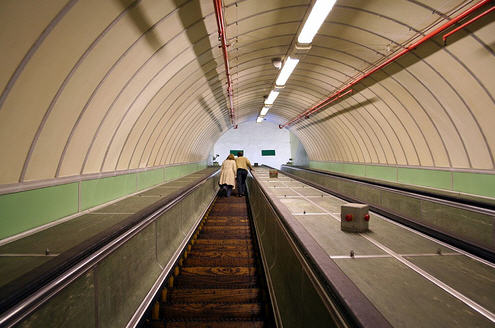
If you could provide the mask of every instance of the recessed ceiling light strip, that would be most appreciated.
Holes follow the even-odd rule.
[[[433,31],[424,36],[417,41],[406,47],[401,51],[385,61],[349,83],[335,92],[329,97],[320,102],[314,106],[301,113],[292,119],[278,126],[281,128],[292,125],[303,118],[309,117],[309,115],[325,107],[325,105],[338,99],[347,94],[349,89],[365,78],[377,71],[380,70],[389,64],[395,61],[405,54],[413,50],[428,40],[434,37],[445,30],[483,6],[491,2],[493,0],[483,0],[465,11]]]

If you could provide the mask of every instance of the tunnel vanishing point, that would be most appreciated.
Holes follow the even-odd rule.
[[[303,211],[287,200],[271,201],[271,197],[298,197],[314,205],[312,198],[325,191],[351,202],[363,202],[382,215],[390,214],[408,227],[445,242],[455,238],[455,246],[479,256],[492,271],[495,248],[495,15],[494,0],[120,0],[1,0],[0,5],[0,265],[0,291],[14,295],[1,306],[14,307],[76,262],[65,257],[69,249],[81,259],[112,241],[154,210],[180,212],[181,241],[162,241],[165,253],[155,250],[159,265],[140,275],[148,277],[134,287],[139,290],[168,279],[190,239],[194,241],[207,221],[218,187],[212,166],[213,146],[230,128],[242,130],[244,124],[254,121],[290,131],[293,165],[283,165],[278,186],[263,168],[248,178],[250,204],[238,222],[247,230],[266,229],[257,220],[269,203],[277,217],[296,216],[326,209],[330,216],[341,210],[326,203]],[[350,315],[343,322],[370,327],[383,321],[394,326],[410,326],[377,305],[361,284],[354,282],[366,296],[366,308],[376,306],[380,315],[370,310],[357,319],[353,304],[336,305],[332,321]],[[65,229],[52,234],[46,243],[26,239],[80,218],[105,212],[105,207],[127,199],[140,199],[127,207],[113,208],[95,222],[78,229],[82,246],[69,240],[56,244]],[[310,280],[325,287],[328,272],[317,255],[303,259],[309,251],[296,226],[280,224],[297,241],[290,244],[303,265],[302,273],[320,267]],[[426,198],[416,202],[368,190],[366,184],[440,198],[468,211],[458,215],[426,204]],[[93,306],[96,327],[128,325],[130,303],[138,304],[144,296],[130,295],[118,320],[97,307],[106,304],[101,297]],[[98,292],[103,273],[114,276],[116,271],[95,262],[74,281]],[[468,295],[472,306],[494,324],[495,302],[493,294],[479,300]],[[247,251],[263,254],[271,249],[262,237],[255,236]],[[278,317],[284,310],[273,310],[273,324],[289,326],[306,316],[303,312],[290,320]],[[272,295],[278,287],[268,279],[265,288],[272,298],[271,308],[290,306]],[[36,327],[36,312],[42,305],[34,302],[23,326]],[[17,276],[34,282],[21,296]],[[132,247],[139,248],[161,231],[157,222],[155,231]],[[361,187],[347,185],[332,179],[354,179]],[[258,264],[270,275],[269,255]],[[0,319],[18,324],[17,313]],[[313,223],[295,220],[310,232]],[[402,258],[401,251],[379,251]],[[298,193],[299,186],[320,191]],[[345,294],[351,289],[337,288],[332,292]],[[436,247],[431,253],[440,255],[446,251]],[[115,312],[120,303],[107,302]],[[157,296],[149,296],[148,305],[152,306]],[[131,319],[141,326],[145,319]],[[484,282],[495,277],[491,270]],[[67,237],[77,231],[67,228]],[[181,202],[181,211],[172,209]],[[468,213],[475,206],[477,215]],[[60,286],[55,293],[65,293]]]

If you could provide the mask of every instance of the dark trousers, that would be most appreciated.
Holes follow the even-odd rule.
[[[245,182],[247,177],[248,171],[244,169],[237,169],[237,186],[238,194],[241,195],[246,195],[247,191]]]
[[[223,184],[222,187],[223,191],[225,191],[226,197],[230,197],[230,196],[232,192],[233,186],[231,185]]]

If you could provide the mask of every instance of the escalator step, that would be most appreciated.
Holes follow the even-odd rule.
[[[255,272],[255,267],[183,267],[180,274],[177,278],[175,285],[176,287],[207,288],[220,288],[224,287],[229,288],[248,288],[253,286],[256,284],[257,278]]]
[[[201,231],[202,232],[223,232],[227,233],[236,232],[245,232],[249,233],[251,230],[249,225],[244,226],[240,226],[220,225],[211,225],[211,227],[208,223]]]
[[[231,197],[217,199],[208,214],[197,237],[187,251],[187,255],[181,263],[180,268],[171,285],[166,291],[166,300],[160,303],[160,320],[150,320],[151,327],[162,328],[170,327],[183,328],[250,328],[273,327],[272,315],[266,313],[268,308],[265,299],[266,292],[261,290],[257,267],[257,254],[254,249],[252,228],[248,214],[246,198]]]
[[[227,221],[243,223],[249,219],[247,215],[244,215],[238,214],[234,216],[230,216],[223,214],[225,215],[219,214],[211,214],[211,212],[208,216],[208,223],[210,220],[214,222],[217,221]]]
[[[218,239],[223,239],[232,235],[237,236],[241,236],[241,237],[237,239],[243,239],[252,237],[249,235],[251,235],[250,231],[242,230],[232,230],[212,229],[208,229],[204,228],[201,232],[200,230],[199,238]],[[234,238],[227,238],[230,239],[236,239]],[[219,237],[214,237],[217,235]]]
[[[166,328],[261,328],[265,327],[264,322],[262,321],[210,321],[206,322],[196,321],[190,321],[188,322],[170,322],[166,324]],[[165,327],[165,323],[164,325],[160,327]]]
[[[263,306],[259,303],[241,303],[237,304],[229,303],[182,303],[178,304],[163,304],[160,309],[169,320],[174,320],[186,318],[190,320],[192,319],[213,320],[238,319],[253,319],[261,317],[263,313]]]
[[[211,217],[207,219],[208,225],[216,226],[214,225],[221,225],[240,226],[249,226],[249,221],[246,219],[226,218],[211,218]]]
[[[250,233],[246,232],[225,232],[220,231],[216,232],[200,232],[198,240],[199,239],[250,239]]]
[[[240,240],[232,239],[227,239],[229,240],[223,239],[197,239],[195,242],[195,247],[199,246],[200,245],[209,245],[214,246],[218,245],[223,246],[247,246],[252,247],[252,242],[251,240],[239,239]]]
[[[254,254],[245,249],[245,248],[240,250],[228,251],[209,250],[205,250],[200,248],[194,248],[190,253],[191,256],[199,256],[208,258],[216,258],[220,256],[228,257],[232,258],[241,257],[250,257]]]
[[[245,302],[249,303],[258,301],[261,297],[261,290],[258,288],[251,288],[247,289],[173,289],[168,296],[168,301],[171,303],[185,303],[189,302],[192,303],[213,302],[211,303],[225,302],[238,303]]]
[[[191,254],[195,253],[212,252],[246,252],[253,253],[254,249],[252,245],[248,244],[240,245],[224,245],[220,242],[217,244],[203,244],[199,245],[192,250]]]
[[[230,267],[249,266],[254,266],[255,262],[254,258],[246,256],[244,257],[239,257],[228,255],[222,253],[217,256],[210,256],[206,257],[202,256],[190,256],[184,264],[184,267],[205,266],[226,266]],[[240,253],[240,252],[231,253],[231,254]]]

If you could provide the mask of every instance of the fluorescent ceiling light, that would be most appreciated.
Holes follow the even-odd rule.
[[[288,57],[283,66],[276,81],[276,85],[283,86],[286,82],[298,63],[299,59]]]
[[[279,91],[272,90],[269,95],[267,99],[265,101],[265,105],[272,105],[279,94]]]
[[[335,4],[336,0],[317,0],[311,11],[311,12],[306,21],[301,32],[298,37],[298,42],[303,44],[307,43],[311,43],[315,35],[318,31],[320,27],[331,10]]]
[[[263,120],[263,118],[262,117],[258,117],[256,121],[257,123],[261,123]]]
[[[269,109],[269,107],[265,107],[267,106],[263,107],[260,113],[260,116],[262,116],[266,115]]]

